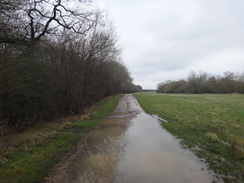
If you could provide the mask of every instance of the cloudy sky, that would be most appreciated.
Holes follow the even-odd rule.
[[[95,4],[109,12],[109,18],[115,26],[119,39],[119,45],[122,49],[122,53],[123,61],[130,71],[135,83],[140,85],[145,89],[156,89],[157,83],[172,80],[185,79],[192,70],[198,72],[203,71],[215,75],[222,74],[226,71],[244,73],[244,0],[94,0]]]

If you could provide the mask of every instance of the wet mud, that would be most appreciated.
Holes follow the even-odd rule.
[[[177,183],[210,183],[214,180],[218,182],[213,172],[208,169],[207,165],[198,159],[193,153],[186,149],[182,149],[177,139],[162,128],[160,124],[161,120],[145,113],[140,106],[134,96],[130,95],[125,95],[120,101],[118,105],[108,118],[103,121],[99,128],[89,133],[86,139],[80,143],[72,153],[66,157],[67,162],[64,162],[57,167],[55,172],[46,179],[46,182],[94,183],[160,183],[164,182]]]

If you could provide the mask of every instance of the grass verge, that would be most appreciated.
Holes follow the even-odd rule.
[[[197,154],[200,158],[204,158],[212,170],[221,175],[225,182],[244,182],[244,95],[236,94],[217,95],[211,94],[189,95],[191,94],[168,94],[146,93],[137,93],[135,95],[143,109],[150,114],[155,114],[169,122],[162,122],[162,126],[178,138],[183,140],[181,142],[183,146],[189,148]]]
[[[23,140],[17,140],[18,143],[14,145],[10,143],[4,151],[2,149],[1,153],[0,182],[3,183],[34,183],[41,182],[45,176],[51,169],[56,163],[58,163],[62,156],[75,145],[77,141],[85,137],[86,133],[97,127],[100,123],[102,119],[106,117],[116,106],[118,102],[122,95],[117,95],[111,98],[106,99],[96,105],[89,113],[85,118],[87,120],[83,120],[71,122],[70,118],[63,120],[62,127],[58,126],[51,128],[42,128],[42,130],[35,128],[20,134],[12,135],[13,137],[7,138],[12,140],[16,140],[15,138],[23,137]],[[36,131],[38,131],[37,135],[34,135]]]

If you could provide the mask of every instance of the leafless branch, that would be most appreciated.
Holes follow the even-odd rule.
[[[12,21],[6,22],[12,30],[15,24],[19,26],[18,29],[23,31],[18,38],[20,40],[25,39],[23,40],[35,41],[39,40],[47,34],[51,34],[52,32],[56,32],[62,30],[61,28],[74,32],[78,34],[86,34],[92,27],[96,26],[97,22],[99,19],[99,12],[95,10],[83,11],[74,8],[68,7],[64,4],[62,0],[39,0],[27,1],[24,3],[14,3],[14,0],[8,2],[3,0],[4,4],[3,4],[4,8],[0,8],[2,19],[0,19],[0,23],[7,18]],[[2,36],[1,32],[7,31],[6,29],[0,30],[0,41],[11,40],[11,33],[5,34],[9,36],[5,37]],[[92,1],[86,0],[80,0],[81,3],[89,3]]]

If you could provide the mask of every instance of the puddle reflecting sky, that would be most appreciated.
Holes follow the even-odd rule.
[[[126,95],[120,102],[114,113],[108,118],[104,120],[100,128],[89,133],[85,147],[81,154],[75,158],[72,170],[70,170],[73,174],[74,182],[79,183],[163,183],[211,183],[214,175],[207,171],[207,167],[199,161],[195,155],[186,149],[182,149],[177,140],[159,125],[159,120],[143,112],[134,97],[130,95]]]

